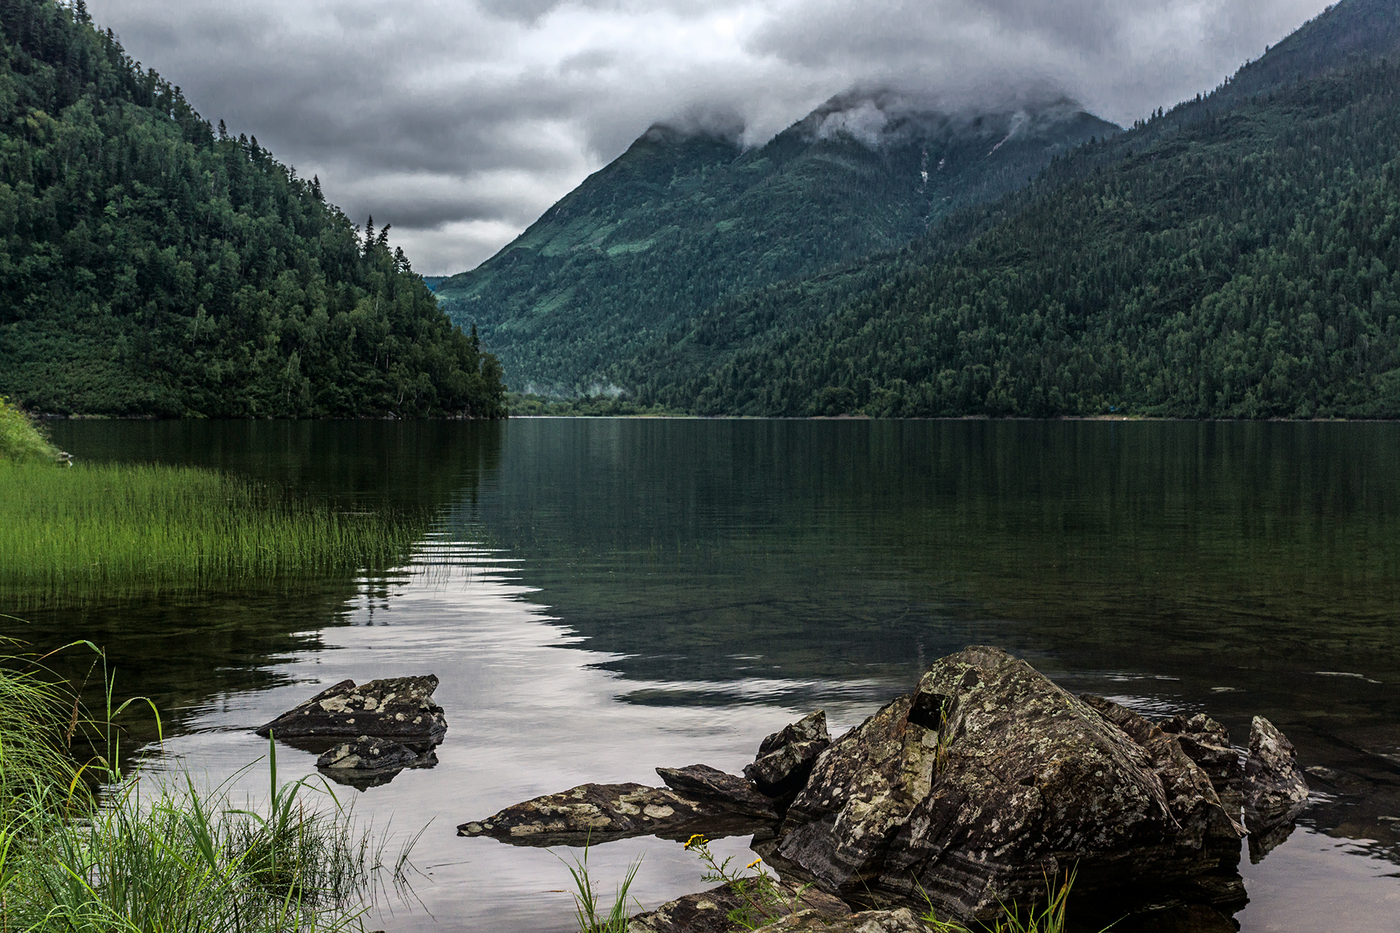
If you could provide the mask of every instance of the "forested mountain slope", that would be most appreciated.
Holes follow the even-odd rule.
[[[110,33],[94,28],[81,2],[70,8],[49,0],[0,0],[0,393],[46,412],[176,416],[502,415],[504,391],[497,362],[451,324],[401,252],[391,252],[384,231],[360,233],[341,212],[324,201],[317,182],[302,179],[252,140],[214,131],[171,84],[130,60]]]
[[[1117,163],[1051,190],[953,255],[907,269],[845,305],[818,327],[783,332],[736,354],[723,367],[689,383],[658,381],[640,387],[639,397],[705,412],[764,414],[830,414],[857,412],[883,416],[1135,413],[1195,417],[1400,417],[1400,65],[1362,62],[1271,94],[1257,95],[1163,138]]]
[[[945,112],[892,91],[836,97],[760,148],[745,151],[732,133],[653,127],[617,159],[565,197],[503,251],[476,269],[440,284],[438,295],[457,323],[474,325],[501,357],[511,386],[566,395],[598,388],[619,361],[635,355],[725,296],[817,272],[824,267],[901,246],[962,206],[984,202],[1022,185],[1054,157],[1083,141],[1118,131],[1063,98],[1028,99],[1004,106]]]

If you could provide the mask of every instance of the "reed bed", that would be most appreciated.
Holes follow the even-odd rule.
[[[0,458],[0,591],[22,603],[55,599],[66,601],[225,588],[340,571],[390,567],[403,560],[417,535],[416,522],[380,513],[350,513],[291,499],[274,490],[203,469],[146,465],[80,465],[59,469],[48,463],[20,463]]]
[[[40,461],[55,462],[61,457],[60,451],[49,442],[45,433],[27,413],[11,402],[4,396],[0,396],[0,458],[20,462]]]
[[[314,806],[306,781],[278,785],[273,746],[269,753],[271,797],[259,806],[238,806],[223,790],[199,791],[191,781],[159,783],[139,774],[124,778],[102,757],[79,766],[64,743],[80,732],[95,742],[112,733],[107,720],[90,721],[62,688],[21,667],[17,658],[0,658],[0,933],[291,933],[362,933],[365,913],[387,872],[402,885],[408,848],[386,863],[382,840],[356,828],[349,814],[327,793],[328,805]],[[100,805],[86,789],[94,780],[102,789]]]

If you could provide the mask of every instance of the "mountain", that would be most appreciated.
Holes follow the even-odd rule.
[[[721,299],[906,244],[961,207],[982,203],[1023,185],[1057,155],[1088,139],[1118,132],[1117,127],[1083,112],[1071,101],[1050,93],[979,108],[941,109],[935,103],[887,90],[835,97],[760,148],[744,149],[737,127],[689,131],[654,125],[615,161],[589,178],[492,259],[437,286],[438,298],[458,325],[473,325],[500,356],[509,382],[516,388],[567,395],[603,389],[612,364],[640,352]]]
[[[385,231],[359,230],[322,196],[319,181],[303,179],[251,139],[214,130],[168,81],[131,61],[111,33],[95,29],[81,0],[71,6],[48,0],[0,0],[0,392],[32,409],[53,413],[160,416],[279,417],[389,415],[498,417],[505,413],[499,363],[449,321],[401,251],[391,251]]]
[[[693,326],[619,365],[619,380],[641,401],[707,414],[930,416],[1131,414],[1223,418],[1400,417],[1400,65],[1396,61],[1400,6],[1352,0],[1333,7],[1212,94],[1058,161],[1033,184],[999,203],[966,210],[926,242],[840,273],[737,297],[702,314]],[[821,303],[822,311],[802,327],[787,326],[801,306]]]

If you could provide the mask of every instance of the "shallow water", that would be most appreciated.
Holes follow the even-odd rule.
[[[1251,715],[1265,714],[1294,740],[1306,765],[1331,769],[1295,833],[1258,863],[1242,863],[1251,902],[1236,918],[1244,930],[1400,930],[1400,529],[1400,425],[961,422],[518,420],[506,424],[61,422],[54,439],[81,459],[156,460],[218,466],[335,502],[431,510],[433,527],[406,567],[370,578],[302,581],[297,590],[207,594],[106,606],[24,610],[32,625],[3,630],[46,645],[81,635],[106,644],[118,669],[118,691],[150,695],[169,713],[163,755],[221,782],[267,751],[251,729],[335,680],[436,672],[450,728],[436,768],[403,772],[388,785],[351,795],[360,814],[405,835],[432,820],[416,852],[418,906],[384,904],[386,930],[570,931],[569,873],[552,852],[455,837],[455,825],[523,799],[590,780],[656,782],[652,767],[702,762],[737,772],[769,731],[820,705],[839,732],[911,686],[930,661],[973,642],[997,644],[1025,658],[1069,689],[1106,694],[1150,715],[1206,709],[1245,742]],[[649,838],[596,847],[589,863],[608,886],[641,854],[636,894],[646,905],[702,887],[699,868],[679,844]],[[314,756],[282,747],[278,769],[292,775],[313,771]],[[256,794],[267,779],[259,766],[232,779]]]

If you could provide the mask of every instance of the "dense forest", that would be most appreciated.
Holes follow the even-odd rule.
[[[638,401],[706,413],[791,415],[861,413],[879,416],[1147,414],[1192,417],[1400,417],[1400,67],[1388,62],[1361,62],[1276,92],[1254,96],[1168,134],[1139,131],[1158,140],[1133,153],[1131,137],[1110,142],[1125,154],[1107,167],[1056,166],[1014,213],[991,207],[989,225],[964,216],[965,228],[983,231],[960,249],[927,262],[885,260],[880,277],[811,327],[769,330],[717,367],[682,380],[654,359],[635,370]],[[764,296],[750,296],[737,310],[761,320]],[[675,343],[703,340],[703,328]],[[1075,158],[1096,160],[1094,145]]]
[[[499,417],[505,413],[500,363],[449,321],[407,259],[371,221],[361,231],[323,197],[318,179],[302,179],[252,139],[210,126],[169,82],[127,57],[111,32],[95,28],[81,0],[69,7],[50,0],[0,0],[0,393],[43,412],[121,415],[258,417],[411,416]]]
[[[654,125],[623,154],[556,204],[523,234],[482,266],[439,284],[438,295],[456,323],[475,326],[500,356],[512,386],[570,395],[603,386],[612,364],[646,348],[727,296],[818,273],[825,267],[904,245],[964,205],[982,203],[1023,185],[1051,160],[1081,142],[1119,129],[1084,112],[1073,102],[1055,95],[946,112],[892,91],[836,97],[761,147],[744,149],[736,131]]]

